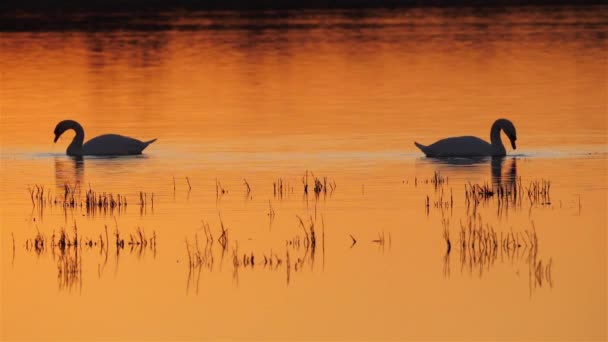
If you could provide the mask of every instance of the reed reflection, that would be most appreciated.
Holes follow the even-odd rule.
[[[539,241],[536,228],[533,221],[528,229],[504,231],[483,220],[480,213],[466,217],[466,221],[460,221],[458,236],[453,242],[450,238],[449,220],[443,218],[443,237],[446,244],[446,250],[443,257],[443,273],[446,278],[451,277],[450,255],[453,250],[459,251],[460,273],[481,278],[499,263],[512,265],[527,264],[528,270],[528,282],[530,294],[536,289],[547,285],[551,288],[553,287],[552,270],[552,257],[542,259],[539,255]]]
[[[51,257],[57,266],[57,277],[59,290],[70,292],[75,289],[82,290],[84,270],[90,267],[97,269],[98,278],[102,277],[108,263],[110,249],[115,249],[115,273],[118,269],[120,258],[123,251],[127,251],[129,255],[142,259],[150,252],[156,258],[157,235],[153,230],[151,236],[144,228],[138,227],[134,230],[122,234],[116,223],[114,233],[109,233],[107,224],[103,230],[96,233],[81,233],[75,220],[72,227],[59,227],[58,231],[53,230],[52,234],[49,236],[38,230],[34,237],[26,239],[23,245],[26,251],[36,255],[36,257]],[[83,262],[83,254],[97,254],[98,260],[91,262]]]
[[[442,259],[442,273],[447,279],[452,276],[451,254],[457,253],[460,264],[460,274],[481,278],[499,265],[526,265],[528,269],[530,294],[535,289],[546,285],[553,287],[552,270],[552,257],[544,258],[539,255],[539,241],[536,228],[532,221],[522,227],[511,227],[508,231],[503,229],[502,220],[506,221],[510,210],[521,209],[523,201],[530,203],[530,209],[550,203],[549,188],[550,181],[542,180],[523,184],[517,170],[517,158],[509,157],[488,158],[451,158],[430,160],[436,171],[433,177],[416,182],[433,187],[434,198],[427,195],[426,204],[427,216],[431,208],[439,209],[441,213],[442,237],[445,244]],[[464,197],[465,211],[454,213],[454,202],[459,202],[458,193],[455,200],[449,178],[446,174],[452,176],[456,173],[460,176],[470,179],[486,172],[489,166],[491,181],[472,182],[469,180],[464,182]],[[496,222],[486,216],[496,209]]]
[[[219,230],[213,228],[203,220],[201,229],[205,238],[199,238],[199,233],[195,234],[193,240],[186,237],[185,242],[188,264],[188,270],[186,284],[186,294],[190,293],[192,288],[195,294],[199,294],[200,280],[202,271],[213,272],[222,272],[224,265],[232,266],[232,280],[234,285],[239,287],[239,271],[260,271],[285,272],[286,285],[290,286],[292,273],[298,273],[307,270],[313,272],[316,258],[317,247],[321,248],[322,263],[325,264],[325,233],[323,216],[318,220],[310,216],[307,220],[296,215],[299,226],[294,234],[285,240],[285,245],[262,251],[240,248],[238,239],[229,238],[228,233],[229,229],[225,226],[219,214],[220,223]],[[214,229],[220,236],[214,237]]]

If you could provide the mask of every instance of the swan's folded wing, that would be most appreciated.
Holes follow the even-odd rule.
[[[482,139],[472,136],[462,136],[458,137],[454,137],[442,139],[431,145],[427,146],[425,152],[427,156],[438,157],[463,157],[486,156],[492,155],[492,146]]]
[[[99,155],[103,156],[120,155],[130,155],[141,154],[143,150],[147,145],[147,144],[139,140],[124,136],[113,134],[106,134],[93,138],[83,145],[83,151],[85,155]]]

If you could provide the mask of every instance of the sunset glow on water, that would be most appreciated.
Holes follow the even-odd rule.
[[[418,8],[391,10],[308,10],[285,12],[168,12],[149,20],[128,20],[113,12],[113,29],[70,26],[64,29],[0,31],[0,300],[0,340],[191,340],[605,340],[607,336],[607,94],[606,6],[492,9]],[[490,127],[497,118],[509,118],[517,128],[517,150],[501,135],[508,154],[505,158],[427,159],[414,145],[414,140],[427,145],[446,137],[471,135],[490,141]],[[85,140],[111,132],[144,140],[159,138],[139,156],[72,158],[65,153],[75,133],[67,132],[53,144],[55,124],[68,118],[84,126]]]

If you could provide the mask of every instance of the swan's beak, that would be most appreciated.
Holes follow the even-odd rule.
[[[59,135],[55,135],[54,142],[55,144],[56,142],[59,138]]]
[[[510,141],[511,141],[512,148],[515,149],[516,149],[516,144],[515,139],[511,139]]]

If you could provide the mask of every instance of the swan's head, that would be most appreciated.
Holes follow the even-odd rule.
[[[54,140],[54,144],[64,132],[69,129],[75,129],[79,124],[72,120],[63,120],[57,124],[54,130],[54,136],[55,134]]]
[[[500,119],[496,121],[499,124],[503,131],[509,139],[512,147],[514,149],[516,149],[516,143],[517,137],[516,130],[513,124],[510,120],[506,119]]]

